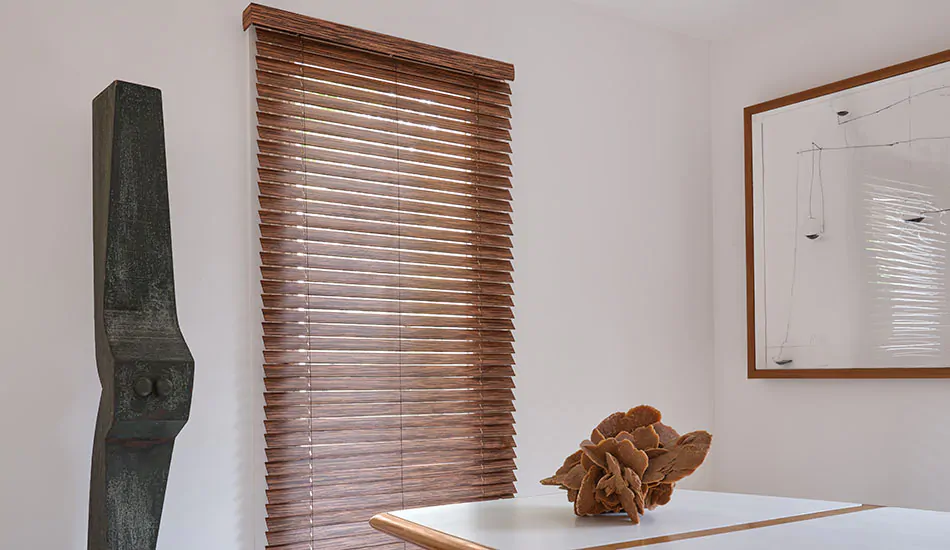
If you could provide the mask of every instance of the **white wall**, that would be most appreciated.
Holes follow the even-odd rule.
[[[939,0],[884,1],[880,0],[831,1],[808,18],[784,22],[780,27],[763,29],[711,46],[712,187],[714,243],[715,381],[716,487],[720,489],[950,510],[950,478],[942,474],[950,461],[949,380],[809,381],[746,379],[742,107],[950,48],[950,3]]]
[[[89,462],[99,389],[94,359],[91,242],[91,99],[115,78],[145,83],[163,89],[178,306],[181,326],[196,359],[196,387],[191,419],[176,444],[160,541],[162,548],[235,550],[262,547],[259,337],[255,304],[253,183],[249,173],[249,72],[247,38],[239,23],[244,0],[141,1],[0,2],[0,60],[5,71],[0,103],[5,106],[0,143],[3,188],[0,203],[0,369],[0,548],[64,550],[85,548]],[[518,445],[522,495],[540,492],[535,480],[547,475],[602,416],[645,401],[669,411],[668,420],[680,429],[712,428],[712,330],[707,45],[578,8],[543,1],[377,0],[288,0],[269,3],[310,15],[514,62],[517,67],[514,102]],[[708,485],[708,470],[691,482]]]

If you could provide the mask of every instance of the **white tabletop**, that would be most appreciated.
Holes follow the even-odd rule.
[[[394,512],[389,515],[481,546],[500,550],[525,549],[567,550],[641,541],[668,536],[830,511],[854,508],[856,504],[774,497],[682,490],[676,490],[670,504],[645,513],[639,525],[633,525],[625,515],[605,515],[593,517],[576,517],[564,492],[543,496],[441,506]],[[708,548],[700,544],[683,548]]]
[[[894,508],[881,508],[872,510],[750,530],[655,545],[650,547],[655,550],[802,550],[947,550],[950,546],[950,513]]]

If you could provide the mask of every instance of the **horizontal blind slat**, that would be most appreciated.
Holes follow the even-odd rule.
[[[272,88],[270,94],[278,97],[269,98],[265,95],[258,95],[257,102],[259,112],[290,117],[306,121],[329,123],[360,129],[386,133],[418,139],[427,140],[499,153],[510,154],[513,150],[507,141],[483,135],[487,133],[504,136],[508,135],[503,131],[489,132],[485,130],[475,134],[449,131],[437,127],[402,124],[395,120],[367,116],[344,110],[333,110],[303,103],[295,103],[290,99],[280,99],[279,89]]]
[[[348,377],[342,376],[311,377],[297,377],[265,378],[266,392],[290,392],[295,393],[308,391],[344,390],[354,392],[360,390],[418,390],[427,389],[431,390],[454,389],[510,389],[514,387],[514,381],[509,377],[493,377],[483,378],[476,375],[470,376],[414,377],[407,376],[386,377]]]
[[[397,192],[407,191],[418,200],[429,200],[433,202],[447,202],[450,197],[466,201],[463,205],[469,205],[473,201],[495,207],[490,209],[503,212],[511,210],[503,206],[512,199],[509,189],[479,185],[468,182],[456,182],[434,179],[430,179],[408,182],[401,180],[397,183],[369,181],[349,177],[315,173],[300,172],[292,169],[275,169],[259,168],[260,182],[294,185],[302,185],[308,187],[333,189],[343,191],[390,196]]]
[[[392,173],[397,173],[403,178],[414,176],[445,180],[450,182],[463,183],[476,182],[482,185],[506,188],[510,186],[508,170],[481,169],[481,165],[470,166],[478,170],[451,167],[449,163],[439,164],[408,161],[393,154],[381,158],[359,151],[356,147],[347,151],[332,147],[328,148],[309,144],[258,140],[258,151],[262,154],[285,157],[296,160],[299,166],[305,166],[304,171],[319,173],[329,165],[341,165],[353,171],[359,171],[362,178],[381,181],[386,177],[393,178]]]
[[[480,365],[507,366],[515,364],[511,354],[448,353],[402,353],[368,352],[352,353],[342,352],[313,350],[308,353],[280,350],[264,350],[265,364],[283,364],[287,363],[310,364],[348,364],[371,365]]]
[[[335,459],[313,459],[307,458],[295,460],[275,461],[266,461],[265,465],[268,476],[310,475],[312,471],[347,472],[359,471],[366,475],[372,475],[380,469],[396,468],[426,468],[437,465],[466,467],[486,463],[491,463],[502,460],[512,460],[516,458],[515,448],[501,448],[475,451],[471,450],[448,450],[437,456],[429,452],[417,453],[380,453],[373,455]]]
[[[262,266],[261,271],[262,278],[266,280],[297,282],[319,282],[360,285],[374,285],[384,287],[404,288],[408,289],[456,291],[461,292],[473,292],[483,295],[495,295],[510,296],[513,292],[510,284],[486,282],[474,280],[458,280],[439,278],[416,277],[397,274],[358,273],[345,271],[271,266]]]
[[[476,410],[466,413],[407,415],[392,415],[365,417],[340,417],[310,418],[307,406],[285,407],[279,410],[293,410],[297,416],[280,419],[271,419],[266,421],[269,433],[277,434],[284,433],[319,431],[323,432],[391,428],[429,428],[449,425],[460,426],[495,426],[514,423],[511,411],[496,410],[492,407],[497,403],[490,403],[488,408]],[[306,463],[295,466],[290,465],[274,470],[268,469],[271,475],[289,475],[295,472],[308,475],[314,473],[307,470]],[[354,465],[350,466],[343,465],[335,471],[342,472],[366,467],[375,468],[391,468],[400,466],[392,464],[378,464],[367,466]],[[447,458],[441,463],[463,463],[468,466],[479,465],[479,461],[472,462],[467,454],[451,460]],[[509,457],[496,457],[498,461]],[[276,406],[270,410],[278,410]]]
[[[363,526],[361,532],[347,536],[329,538],[325,538],[319,530],[304,529],[305,533],[301,531],[294,532],[293,536],[288,536],[283,530],[273,533],[267,532],[268,550],[297,550],[297,548],[306,548],[310,550],[353,550],[369,548],[377,546],[387,546],[392,544],[393,537],[387,534],[373,530],[368,524]],[[291,544],[307,544],[308,546],[295,547],[287,546]]]
[[[508,177],[513,174],[509,165],[487,162],[473,151],[465,151],[466,156],[443,154],[415,150],[400,143],[392,145],[380,144],[373,141],[358,141],[308,132],[279,128],[260,127],[258,133],[260,139],[299,146],[329,149],[408,162],[433,165],[445,168],[452,168],[470,173]]]
[[[509,246],[510,238],[504,235],[491,235],[483,233],[470,233],[441,228],[406,226],[380,221],[339,218],[313,213],[260,210],[258,213],[261,223],[294,227],[305,227],[309,225],[320,229],[336,231],[350,231],[356,233],[397,236],[401,238],[408,238],[459,243],[465,243],[472,246],[503,247]]]
[[[460,304],[410,302],[395,300],[376,300],[342,297],[337,297],[262,294],[263,307],[272,308],[303,308],[309,311],[326,310],[378,313],[394,313],[469,316],[492,318],[510,319],[514,316],[510,307]]]
[[[370,104],[338,97],[314,94],[258,83],[257,88],[257,97],[289,103],[294,106],[298,115],[323,119],[320,115],[329,112],[349,115],[354,122],[372,120],[384,122],[396,126],[395,131],[402,133],[407,126],[415,131],[409,134],[426,129],[435,132],[427,135],[437,136],[439,140],[460,142],[463,136],[468,136],[506,142],[511,141],[511,133],[507,128],[477,124],[463,120],[445,118],[440,116],[380,105]],[[363,124],[352,124],[358,126]]]
[[[438,277],[450,279],[503,283],[512,283],[513,279],[509,271],[489,271],[467,268],[456,268],[448,266],[422,265],[411,264],[403,265],[395,265],[391,262],[300,254],[288,253],[279,253],[262,251],[260,255],[263,262],[267,265],[277,267],[298,267],[302,268],[332,270],[426,277]]]
[[[261,284],[264,294],[299,295],[376,299],[469,304],[482,306],[513,307],[513,302],[510,296],[480,294],[472,292],[453,292],[370,286],[357,286],[338,284],[327,284],[315,282],[292,283],[263,280]]]
[[[265,434],[274,434],[318,431],[323,432],[337,431],[348,432],[353,431],[393,429],[436,428],[448,425],[459,427],[487,427],[514,424],[513,416],[509,413],[494,413],[489,411],[480,413],[434,415],[396,416],[369,418],[346,418],[320,419],[303,418],[265,421]]]
[[[466,328],[478,328],[492,330],[514,330],[514,322],[510,319],[467,317],[412,315],[396,313],[329,311],[305,311],[294,309],[264,308],[263,313],[265,322],[308,323],[325,323],[393,326],[404,326]]]
[[[406,508],[412,507],[427,506],[449,503],[456,499],[460,502],[470,498],[491,497],[499,498],[504,496],[513,494],[513,484],[503,484],[495,486],[479,487],[448,488],[435,494],[431,491],[386,495],[378,495],[374,498],[356,497],[329,499],[314,501],[311,509],[311,502],[287,504],[267,505],[268,517],[310,516],[316,513],[360,506],[366,507],[377,506],[391,510],[400,509],[404,501]]]
[[[310,458],[316,459],[353,458],[372,453],[400,453],[404,455],[411,452],[429,453],[435,461],[441,452],[455,450],[467,450],[480,452],[485,449],[514,448],[515,444],[512,437],[484,437],[480,438],[466,438],[435,440],[424,440],[388,442],[378,442],[362,444],[358,443],[349,445],[327,445],[308,447],[297,446],[278,448],[268,448],[265,452],[268,460],[292,460]]]
[[[399,212],[369,207],[361,207],[338,203],[276,197],[261,195],[259,201],[261,208],[267,210],[312,215],[329,216],[365,222],[367,226],[374,226],[379,223],[414,225],[418,227],[503,236],[511,235],[510,224],[478,219],[467,219],[451,218],[407,212]]]
[[[495,331],[475,329],[451,328],[436,328],[405,326],[379,326],[357,325],[309,324],[263,323],[263,332],[265,337],[278,336],[324,336],[358,338],[400,338],[406,340],[462,340],[488,342],[514,342],[514,337],[510,331],[502,330]]]
[[[504,482],[515,481],[515,465],[513,460],[501,460],[490,462],[453,463],[410,467],[403,467],[397,464],[387,468],[380,468],[369,470],[352,470],[325,472],[317,471],[306,474],[271,475],[265,476],[270,490],[280,490],[304,487],[337,488],[350,486],[363,482],[369,477],[376,482],[399,480],[410,480],[429,481],[440,476],[458,475],[466,479],[478,479],[488,481],[480,484],[493,484],[492,480],[500,479]]]
[[[485,176],[477,174],[462,174],[458,177],[451,178],[416,174],[404,170],[398,171],[391,171],[330,160],[321,161],[314,155],[310,158],[299,158],[264,152],[258,154],[259,166],[267,169],[287,171],[316,176],[326,176],[395,185],[403,185],[420,188],[456,187],[460,185],[475,185],[505,189],[511,187],[509,179],[497,176]]]
[[[397,198],[410,206],[420,203],[430,203],[442,208],[449,208],[447,215],[455,211],[464,212],[473,210],[487,212],[510,213],[512,209],[508,197],[488,198],[478,195],[484,191],[497,189],[464,184],[462,188],[456,190],[465,193],[443,192],[442,190],[418,189],[402,185],[318,176],[313,174],[299,175],[286,172],[271,172],[263,176],[258,183],[259,187],[266,186],[291,196],[307,197],[316,192],[335,192],[337,196],[348,195],[352,197],[369,198]],[[473,217],[469,214],[461,217]]]
[[[507,97],[511,92],[510,85],[502,80],[487,78],[455,71],[448,71],[425,64],[393,58],[392,56],[376,54],[362,50],[341,46],[302,36],[266,30],[258,30],[258,41],[275,44],[310,52],[319,53],[345,61],[387,69],[394,69],[403,74],[414,74],[475,89],[491,90]]]
[[[335,90],[340,87],[345,87],[365,93],[373,92],[390,100],[409,104],[418,103],[417,107],[437,106],[444,110],[461,110],[478,115],[486,115],[506,119],[512,118],[509,106],[478,101],[473,98],[410,86],[404,83],[379,79],[310,66],[292,68],[290,64],[276,59],[263,59],[256,74],[259,83],[314,93],[322,93]]]
[[[304,390],[264,392],[266,406],[274,406],[305,405],[311,407],[311,413],[317,410],[321,410],[333,405],[380,405],[383,409],[392,404],[422,403],[469,402],[485,403],[492,402],[508,402],[513,400],[513,392],[505,389],[484,389],[476,388],[449,390],[388,390],[308,391]]]
[[[415,402],[379,404],[314,405],[307,413],[302,405],[265,405],[265,413],[268,418],[299,418],[304,413],[316,418],[362,417],[371,416],[448,414],[454,414],[468,412],[479,412],[487,410],[494,412],[514,412],[514,407],[510,402],[504,401],[485,402],[473,401],[457,401],[453,402]]]
[[[330,485],[320,486],[320,498],[332,499],[365,495],[370,496],[400,493],[404,491],[417,492],[438,490],[445,487],[446,480],[430,476],[422,478],[398,478],[391,480],[381,480],[375,477],[364,479],[360,482],[341,485]],[[455,473],[452,477],[452,486],[456,488],[467,487],[471,488],[510,484],[515,481],[515,475],[510,472],[504,472],[473,474]],[[302,500],[308,498],[312,487],[303,487],[269,490],[265,493],[269,504],[280,504]]]
[[[515,435],[515,431],[512,425],[499,425],[488,427],[472,428],[466,429],[462,427],[448,426],[441,430],[437,430],[433,428],[415,429],[409,428],[398,428],[390,430],[377,430],[348,433],[340,431],[302,432],[271,434],[264,436],[269,448],[293,447],[310,444],[319,445],[340,445],[356,439],[362,442],[369,443],[373,442],[378,443],[398,441],[428,440],[445,438],[453,436],[486,437],[509,436]]]
[[[382,129],[373,129],[331,121],[325,121],[301,117],[298,109],[294,111],[279,102],[272,102],[263,98],[258,98],[263,110],[257,112],[258,130],[277,130],[317,137],[344,139],[439,154],[446,155],[472,161],[505,165],[511,165],[510,146],[503,142],[486,142],[487,148],[480,148],[476,139],[474,143],[460,143],[416,137],[407,134],[388,132]]]
[[[284,53],[263,52],[267,57],[287,63],[274,62],[262,63],[262,69],[257,72],[258,82],[263,85],[286,90],[284,98],[296,97],[296,101],[308,102],[306,98],[312,95],[332,97],[411,112],[418,112],[432,116],[457,120],[481,126],[510,129],[510,114],[505,106],[497,106],[494,114],[478,108],[479,103],[472,101],[460,101],[457,96],[442,95],[420,90],[421,94],[397,83],[371,79],[349,74],[338,73],[314,67],[300,67]],[[422,100],[419,95],[426,95]]]
[[[264,341],[266,349],[280,351],[284,350],[291,351],[303,349],[316,350],[355,351],[431,352],[460,352],[513,353],[514,349],[510,342],[486,342],[467,340],[415,340],[368,338],[341,338],[314,336],[305,337],[265,336]]]
[[[392,235],[383,235],[341,231],[331,229],[262,224],[259,227],[263,238],[294,240],[303,240],[342,245],[351,245],[378,248],[400,249],[418,252],[430,252],[492,259],[511,260],[513,256],[509,248],[462,244],[458,243],[409,238]]]
[[[313,256],[330,257],[389,262],[404,262],[420,266],[439,266],[460,271],[455,272],[464,276],[464,272],[469,270],[510,272],[514,270],[511,261],[496,259],[438,253],[332,243],[264,237],[260,239],[262,250],[266,252]]]
[[[379,80],[385,82],[397,82],[425,90],[464,97],[484,103],[506,106],[510,105],[510,97],[505,93],[489,89],[493,86],[484,87],[480,85],[467,85],[438,80],[395,70],[393,66],[387,67],[376,67],[364,64],[353,64],[321,51],[307,51],[294,47],[265,42],[258,42],[256,49],[258,67],[271,69],[267,62],[271,60],[289,64],[292,68],[286,70],[287,74],[307,76],[306,68],[315,68],[341,72]]]
[[[449,217],[505,225],[510,225],[512,221],[508,213],[478,208],[479,204],[475,200],[471,206],[464,206],[444,204],[435,204],[431,201],[415,200],[397,196],[380,196],[340,190],[330,190],[307,186],[298,186],[261,182],[258,187],[262,196],[345,205],[351,207],[381,209],[433,216],[440,216],[436,219],[428,218],[425,224],[441,227],[442,217]]]
[[[273,364],[264,366],[264,378],[325,377],[373,377],[400,376],[423,377],[470,376],[491,377],[509,377],[514,376],[513,370],[510,365],[367,365],[363,364],[351,365]]]

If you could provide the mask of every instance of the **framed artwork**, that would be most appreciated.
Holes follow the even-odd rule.
[[[948,260],[950,253],[950,50],[745,108],[745,150],[748,377],[752,378],[950,378],[950,316]]]

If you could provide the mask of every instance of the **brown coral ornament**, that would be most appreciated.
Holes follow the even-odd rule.
[[[702,430],[681,436],[672,428],[662,423],[660,410],[642,404],[626,412],[617,412],[607,417],[592,431],[590,439],[582,442],[579,450],[568,457],[554,475],[541,481],[542,485],[555,485],[567,491],[569,501],[573,503],[576,516],[586,516],[623,511],[636,524],[645,510],[651,510],[670,502],[675,484],[695,471],[703,462],[711,445],[712,435]]]

